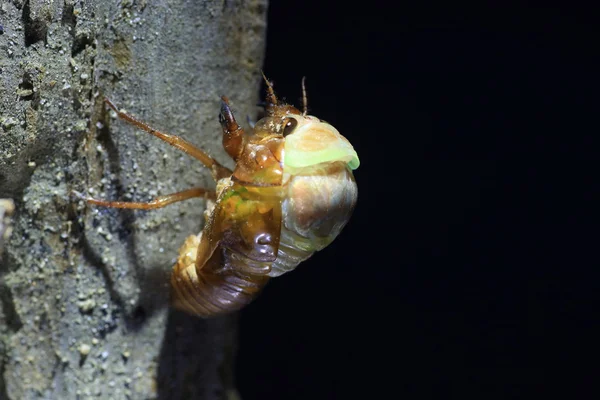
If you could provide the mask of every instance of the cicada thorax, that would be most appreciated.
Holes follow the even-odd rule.
[[[284,142],[283,138],[271,135],[261,138],[256,135],[253,138],[257,141],[247,145],[237,163],[232,176],[232,181],[250,187],[266,187],[281,186],[283,177],[283,156]]]

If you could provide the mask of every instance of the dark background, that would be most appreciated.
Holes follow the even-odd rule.
[[[544,4],[538,7],[486,1],[484,6],[457,7],[454,2],[416,7],[397,2],[393,9],[381,2],[273,1],[270,7],[265,72],[282,98],[301,106],[300,78],[306,75],[310,113],[331,123],[354,144],[362,164],[355,173],[360,199],[352,219],[338,239],[295,271],[272,281],[259,299],[241,313],[241,337],[236,374],[242,399],[447,398],[475,394],[486,398],[516,398],[530,391],[548,394],[563,386],[572,398],[586,398],[599,374],[597,359],[566,385],[568,373],[594,359],[598,314],[594,299],[598,291],[597,227],[590,222],[596,162],[594,138],[600,133],[592,115],[598,113],[598,48],[591,13]]]

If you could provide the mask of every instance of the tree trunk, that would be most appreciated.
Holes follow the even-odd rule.
[[[221,133],[217,118],[221,93],[229,96],[240,121],[256,112],[265,34],[266,0],[185,1],[16,0],[2,2],[0,18],[0,197],[14,200],[12,236],[4,241],[4,252],[0,260],[0,399],[211,399],[236,397],[232,382],[232,357],[235,346],[235,317],[202,320],[168,309],[168,277],[179,247],[188,235],[198,233],[203,224],[204,200],[192,200],[153,211],[116,210],[87,206],[70,195],[73,190],[98,198],[142,201],[195,186],[213,187],[209,174],[198,162],[161,141],[115,118],[102,104],[103,96],[157,129],[182,136],[201,147],[227,165],[232,166],[220,144]]]

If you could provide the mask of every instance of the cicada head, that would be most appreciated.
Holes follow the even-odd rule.
[[[336,128],[314,116],[304,116],[299,111],[295,110],[266,117],[256,123],[254,133],[258,136],[262,136],[267,140],[275,137],[284,138],[284,167],[285,171],[292,174],[299,170],[320,164],[341,161],[345,163],[353,170],[357,169],[360,163],[356,152],[350,143]]]
[[[267,85],[266,108],[267,116],[264,121],[268,121],[270,130],[282,135],[285,139],[284,150],[284,169],[286,173],[292,174],[305,168],[338,161],[344,162],[353,170],[357,169],[360,163],[356,152],[348,140],[334,127],[316,117],[307,115],[307,97],[303,78],[302,85],[304,111],[302,112],[292,106],[280,103],[275,95],[272,84],[263,76]]]
[[[283,133],[285,138],[284,153],[284,170],[291,174],[302,169],[325,163],[340,161],[345,163],[353,170],[357,169],[360,163],[356,152],[348,140],[338,132],[335,127],[313,116],[308,116],[288,114]]]
[[[253,130],[247,138],[243,155],[239,158],[234,176],[238,181],[259,183],[263,185],[274,184],[277,180],[285,182],[293,175],[308,173],[312,170],[334,163],[338,164],[343,163],[351,170],[357,169],[359,165],[358,155],[350,143],[336,128],[314,116],[306,115],[306,95],[303,84],[304,100],[304,111],[302,112],[293,106],[279,101],[276,97],[271,83],[265,78],[267,85],[266,108],[266,115],[256,123]]]

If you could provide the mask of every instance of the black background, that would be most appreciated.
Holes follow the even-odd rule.
[[[600,133],[592,115],[599,113],[595,76],[598,72],[598,48],[591,13],[542,3],[537,7],[495,2],[461,8],[452,2],[414,6],[410,3],[321,1],[273,2],[270,6],[265,70],[280,97],[301,106],[300,80],[306,75],[310,112],[336,126],[353,144],[362,162],[355,175],[359,188],[359,201],[353,217],[337,241],[292,272],[272,281],[260,297],[242,313],[236,379],[243,399],[447,398],[475,394],[488,398],[516,398],[528,391],[548,394],[562,386],[572,398],[587,398],[600,370],[592,354],[598,313],[594,298],[598,290],[597,226],[591,223],[596,164],[595,137]],[[566,371],[585,365],[584,360],[594,361],[566,385]]]

